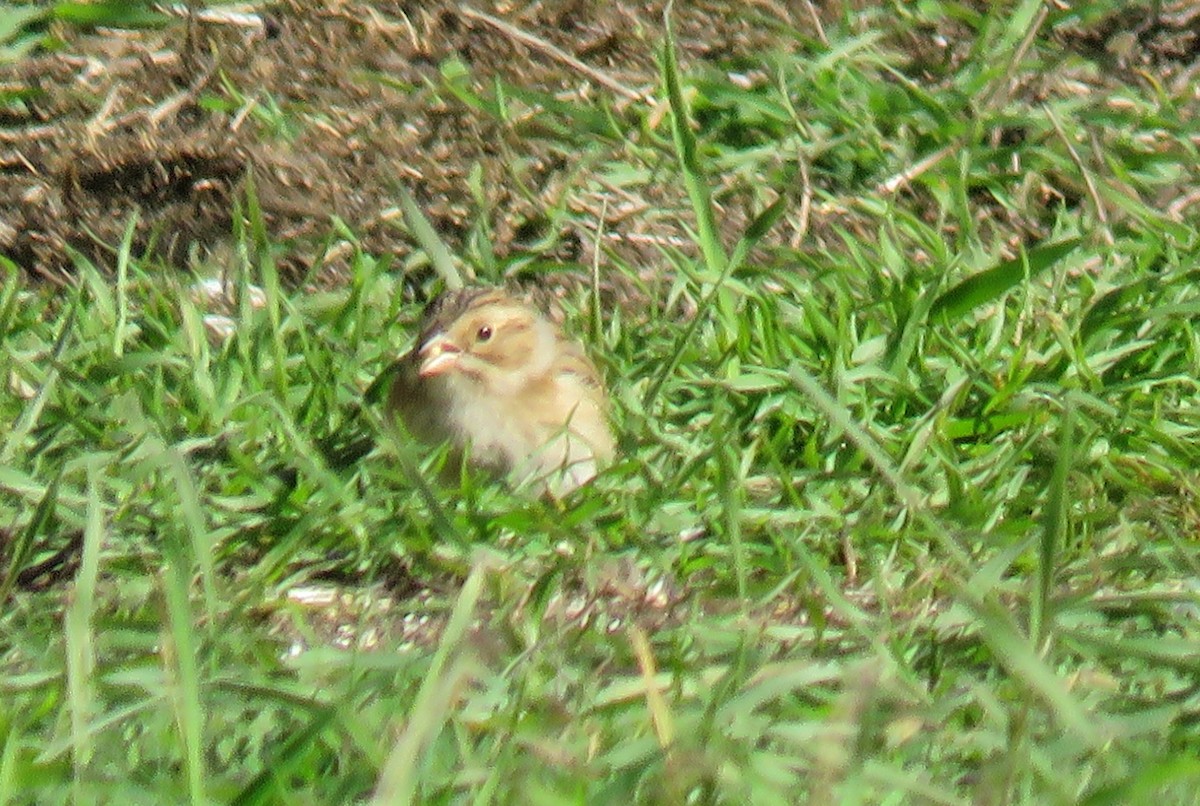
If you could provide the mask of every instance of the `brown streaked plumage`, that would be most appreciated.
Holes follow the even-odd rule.
[[[568,340],[556,326],[523,299],[497,288],[477,288],[445,293],[429,306],[415,348],[402,358],[390,391],[389,406],[417,438],[433,443],[449,440],[459,454],[465,452],[471,462],[508,477],[514,485],[529,484],[540,491],[561,497],[592,478],[614,454],[605,393],[600,377],[580,345]]]

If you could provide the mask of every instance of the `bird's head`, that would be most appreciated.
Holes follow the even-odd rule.
[[[417,347],[417,371],[420,378],[476,384],[493,394],[512,394],[546,371],[552,361],[556,336],[554,327],[526,302],[496,288],[445,293],[430,307]]]

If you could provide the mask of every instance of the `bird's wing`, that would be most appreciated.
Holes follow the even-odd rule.
[[[553,372],[569,375],[578,379],[585,386],[599,390],[603,390],[603,381],[598,371],[581,346],[572,342],[563,341],[553,368]]]

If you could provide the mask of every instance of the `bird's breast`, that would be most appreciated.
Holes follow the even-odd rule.
[[[481,465],[508,472],[539,446],[535,414],[525,408],[519,396],[495,394],[473,382],[464,382],[448,398],[450,410],[448,414],[456,442],[470,445],[471,460]]]

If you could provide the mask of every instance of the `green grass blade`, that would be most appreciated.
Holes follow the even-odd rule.
[[[282,309],[284,301],[274,255],[256,188],[252,175],[248,175],[246,183],[246,207],[253,247],[254,263],[264,296],[272,349],[272,378],[277,395],[284,396],[288,388],[287,367],[287,351],[282,326]]]
[[[167,676],[170,681],[168,695],[179,730],[181,763],[190,803],[194,806],[206,804],[206,774],[203,754],[204,716],[205,710],[201,698],[195,625],[190,603],[191,562],[182,542],[182,535],[164,534],[164,564],[161,574],[162,592],[165,599],[172,652],[166,654]]]
[[[147,4],[125,0],[105,0],[95,3],[69,2],[60,2],[53,5],[53,17],[63,22],[82,27],[146,28],[160,27],[171,21],[171,18],[154,10]]]
[[[1051,628],[1053,615],[1050,611],[1050,598],[1060,553],[1064,544],[1070,495],[1068,488],[1069,475],[1074,462],[1075,418],[1075,403],[1068,395],[1061,418],[1060,438],[1042,520],[1035,580],[1036,592],[1031,606],[1029,632],[1038,645],[1042,644]]]
[[[412,803],[417,790],[416,771],[420,765],[424,750],[440,731],[448,716],[456,686],[463,685],[469,673],[460,662],[452,663],[452,657],[458,654],[459,648],[466,636],[480,599],[487,570],[483,563],[477,563],[462,587],[429,669],[424,678],[407,719],[407,727],[384,765],[372,802],[378,806]]]
[[[15,587],[21,572],[32,554],[37,537],[45,533],[54,516],[59,500],[59,488],[65,467],[60,466],[34,511],[33,516],[8,549],[9,557],[8,567],[0,586],[0,605],[7,603]]]
[[[0,718],[0,806],[6,806],[10,803],[18,802],[18,795],[29,794],[18,792],[15,783],[18,755],[22,745],[20,730],[13,715],[4,713]]]
[[[129,217],[117,254],[116,300],[117,316],[113,337],[113,354],[119,358],[123,355],[125,340],[129,317],[128,286],[129,265],[133,241],[139,216],[136,211]]]
[[[723,531],[732,549],[738,597],[744,613],[749,604],[747,592],[747,581],[750,572],[747,566],[746,549],[744,544],[741,523],[745,485],[740,469],[741,465],[739,453],[733,443],[727,442],[717,448],[720,506],[725,521]],[[730,422],[728,403],[719,397],[714,415],[720,421]],[[731,431],[736,427],[730,424]]]
[[[8,463],[15,456],[18,449],[22,446],[37,423],[47,403],[56,390],[60,376],[59,367],[63,353],[73,332],[82,297],[82,290],[75,295],[64,317],[50,355],[50,368],[47,373],[45,381],[13,425],[5,440],[3,448],[0,452],[0,465]]]
[[[690,116],[681,86],[675,41],[671,20],[673,2],[669,2],[664,11],[665,40],[660,51],[659,65],[661,77],[666,89],[671,113],[672,134],[683,177],[696,219],[698,240],[707,267],[714,274],[720,274],[725,270],[727,263],[712,205],[710,192],[698,154],[697,140],[691,128]]]
[[[787,211],[788,207],[788,200],[786,196],[781,195],[751,221],[744,234],[739,238],[729,259],[727,274],[732,275],[740,268],[751,251],[774,227]]]
[[[52,9],[40,7],[34,4],[14,5],[0,9],[0,44],[8,44],[18,39],[20,34],[32,23],[40,21],[52,13]]]
[[[205,522],[204,508],[194,480],[183,455],[174,447],[165,451],[162,457],[168,475],[172,482],[178,499],[180,519],[188,535],[192,556],[199,566],[206,613],[205,622],[210,625],[214,624],[218,606],[218,595],[216,583],[215,556],[216,547]]]
[[[277,802],[285,790],[281,784],[287,780],[289,772],[292,768],[304,763],[315,741],[332,723],[337,712],[333,707],[325,707],[316,711],[303,728],[288,737],[278,752],[272,756],[270,763],[265,764],[259,775],[231,800],[232,806],[258,806],[262,804]]]
[[[464,281],[449,250],[422,212],[408,189],[398,185],[397,190],[404,219],[411,233],[427,256],[448,290],[457,290],[464,287]]]
[[[958,320],[978,306],[996,301],[1028,277],[1032,279],[1046,269],[1064,259],[1078,247],[1081,241],[1077,238],[1040,245],[1028,250],[1022,255],[967,278],[946,291],[934,301],[930,314],[931,319],[942,316],[951,321]]]
[[[19,290],[22,286],[20,269],[11,261],[0,254],[0,265],[4,271],[3,286],[0,290],[0,343],[3,343],[14,323]]]
[[[1131,765],[1131,771],[1125,779],[1118,783],[1095,789],[1080,800],[1080,806],[1126,806],[1130,804],[1139,804],[1183,802],[1173,800],[1170,793],[1194,793],[1200,785],[1200,759],[1178,755],[1164,759],[1146,759],[1143,763]]]
[[[786,199],[780,197],[752,221],[745,234],[739,240],[732,259],[725,263],[725,268],[697,305],[697,311],[680,332],[673,345],[667,361],[661,367],[647,388],[642,404],[647,411],[652,407],[667,380],[673,377],[686,351],[702,323],[707,320],[707,314],[724,290],[726,282],[761,238],[768,232],[786,210]],[[732,327],[736,322],[726,321],[727,326]],[[736,319],[736,313],[728,318]]]
[[[83,797],[81,788],[92,757],[93,745],[89,727],[96,709],[95,646],[92,623],[99,566],[100,549],[104,534],[104,510],[98,488],[99,467],[94,463],[88,465],[86,525],[80,567],[75,579],[74,595],[65,614],[65,635],[67,651],[67,691],[71,718],[72,758],[75,776],[74,783],[77,799]]]

